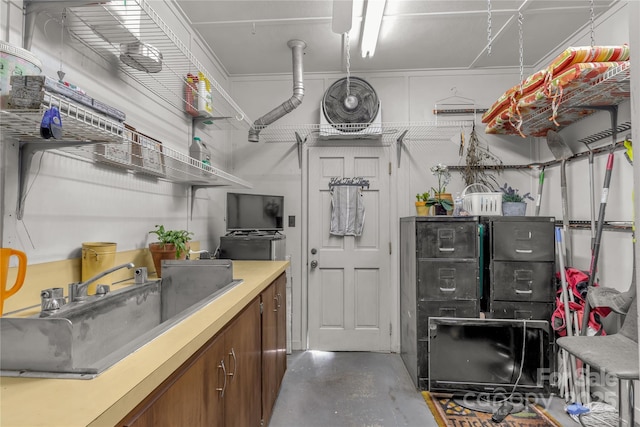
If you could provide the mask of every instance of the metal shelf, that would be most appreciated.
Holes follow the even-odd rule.
[[[196,75],[200,72],[209,80],[212,95],[213,117],[214,126],[220,129],[233,129],[248,130],[253,123],[241,109],[176,35],[151,7],[148,0],[123,0],[103,3],[96,2],[67,8],[64,24],[72,36],[110,63],[117,63],[120,69],[134,80],[180,111],[185,111],[186,101],[185,93],[186,77],[189,72]],[[144,70],[145,60],[140,61],[143,70],[139,70],[120,61],[121,46],[131,43],[142,43],[156,50],[162,55],[160,72],[148,72]]]
[[[123,124],[81,107],[63,98],[45,92],[43,102],[39,110],[0,110],[0,129],[3,139],[12,139],[20,141],[19,160],[20,164],[19,171],[18,220],[22,218],[27,184],[26,175],[30,169],[33,154],[39,151],[58,150],[87,159],[173,182],[183,183],[198,187],[229,186],[252,188],[250,183],[181,153],[143,135],[125,128]],[[52,139],[45,140],[40,135],[40,125],[44,111],[54,106],[58,107],[61,115],[63,136],[60,140]]]
[[[459,134],[462,129],[470,128],[474,122],[470,120],[463,121],[411,122],[387,122],[380,125],[364,124],[340,124],[341,129],[354,128],[354,132],[339,132],[330,125],[310,124],[299,124],[283,125],[273,124],[260,130],[260,140],[268,143],[289,142],[297,142],[296,133],[308,145],[327,143],[354,142],[361,144],[363,140],[389,145],[399,142],[415,141],[438,142],[446,141]]]
[[[10,138],[19,140],[23,142],[34,141],[43,142],[40,132],[40,125],[44,111],[54,106],[58,107],[62,119],[64,140],[116,143],[123,142],[124,127],[122,123],[112,120],[96,112],[89,110],[61,97],[45,92],[40,108],[36,110],[0,110],[0,130],[4,138]]]
[[[630,97],[630,61],[625,61],[616,67],[609,70],[592,84],[584,88],[566,93],[558,110],[557,121],[561,127],[571,125],[563,119],[563,112],[573,109],[577,109],[586,111],[579,117],[582,118],[596,110],[589,111],[588,105],[604,105],[599,98],[605,94],[615,94],[615,99],[611,99],[607,105],[617,105]],[[526,136],[545,129],[559,129],[550,120],[552,113],[551,102],[546,106],[522,115],[522,131]]]

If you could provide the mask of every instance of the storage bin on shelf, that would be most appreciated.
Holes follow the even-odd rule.
[[[462,192],[463,208],[469,215],[491,215],[502,216],[502,192],[492,192],[490,188],[483,184],[475,183],[466,187]]]

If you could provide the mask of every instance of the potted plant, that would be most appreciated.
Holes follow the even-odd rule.
[[[189,242],[192,238],[193,233],[185,230],[166,230],[163,225],[155,225],[156,229],[148,232],[151,234],[156,234],[158,241],[149,244],[149,249],[151,253],[158,278],[161,277],[161,261],[164,259],[185,259],[189,249]]]
[[[428,211],[429,213],[430,206],[427,205],[429,200],[430,196],[429,192],[425,192],[421,194],[420,193],[416,194],[417,201],[415,202],[416,210],[416,216],[428,216]]]
[[[503,192],[502,201],[502,205],[503,215],[508,216],[526,216],[526,199],[534,200],[530,193],[519,194],[519,190],[512,187],[506,183],[499,189]]]
[[[446,185],[450,182],[451,176],[447,166],[440,163],[429,168],[432,173],[438,179],[438,184],[437,188],[432,187],[432,189],[434,196],[428,200],[427,205],[434,207],[434,215],[443,215],[452,214],[453,210],[453,199],[450,193],[446,193]]]

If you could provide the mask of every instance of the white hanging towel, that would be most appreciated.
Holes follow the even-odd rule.
[[[361,236],[363,229],[365,217],[364,201],[361,187],[350,185],[337,185],[332,187],[331,193],[332,209],[330,228],[330,234],[342,236],[348,235],[357,236]]]

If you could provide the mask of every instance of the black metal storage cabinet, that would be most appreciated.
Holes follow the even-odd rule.
[[[554,307],[555,291],[553,276],[555,271],[555,217],[534,217],[506,216],[504,217],[481,217],[485,229],[484,250],[486,258],[485,265],[485,285],[483,289],[483,311],[487,311],[487,317],[497,318],[550,320]]]
[[[412,379],[418,388],[428,390],[428,317],[478,317],[480,308],[479,271],[479,217],[457,217],[435,216],[433,217],[408,217],[400,219],[400,286],[401,356]]]

